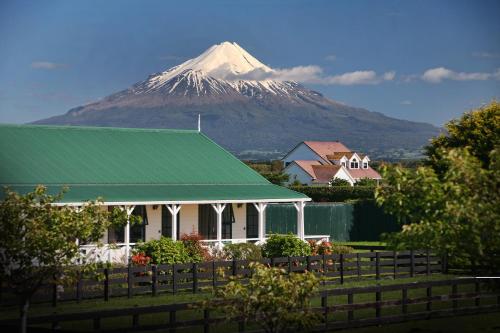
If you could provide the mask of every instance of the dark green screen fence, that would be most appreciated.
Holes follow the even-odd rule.
[[[330,235],[331,239],[337,241],[379,241],[381,233],[387,232],[398,231],[400,227],[392,216],[386,214],[371,200],[362,200],[352,203],[307,203],[305,210],[305,231],[306,235]],[[293,204],[269,204],[266,210],[266,233],[296,233],[297,219],[297,213]]]

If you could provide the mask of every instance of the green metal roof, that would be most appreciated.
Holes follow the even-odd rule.
[[[271,184],[264,178],[198,131],[186,130],[140,129],[23,125],[0,125],[0,184],[14,189],[22,193],[30,191],[38,184],[45,184],[52,193],[67,185],[69,189],[64,198],[64,202],[78,202],[94,199],[99,196],[108,202],[175,201],[276,199],[308,199],[305,195]]]

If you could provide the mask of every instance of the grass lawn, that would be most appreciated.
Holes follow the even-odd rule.
[[[492,313],[490,314],[485,314],[464,316],[436,319],[404,322],[404,323],[369,327],[354,329],[342,330],[336,332],[343,333],[383,333],[387,332],[396,333],[443,333],[447,332],[462,333],[474,333],[478,332],[485,333],[496,333],[500,332],[500,313]]]

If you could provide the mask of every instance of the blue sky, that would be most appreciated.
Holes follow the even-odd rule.
[[[226,1],[4,1],[0,2],[0,123],[22,123],[64,113],[71,108],[97,99],[127,87],[155,72],[159,72],[199,54],[213,44],[225,41],[235,41],[261,61],[275,68],[286,69],[304,65],[304,84],[338,101],[399,118],[428,122],[439,125],[469,109],[500,97],[500,1]]]

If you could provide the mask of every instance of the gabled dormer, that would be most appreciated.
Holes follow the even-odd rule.
[[[350,156],[349,161],[349,168],[352,169],[358,169],[360,168],[362,159],[360,157],[357,153],[352,153],[352,156]]]
[[[368,156],[365,155],[362,159],[361,162],[363,170],[364,169],[368,169],[370,160]]]

